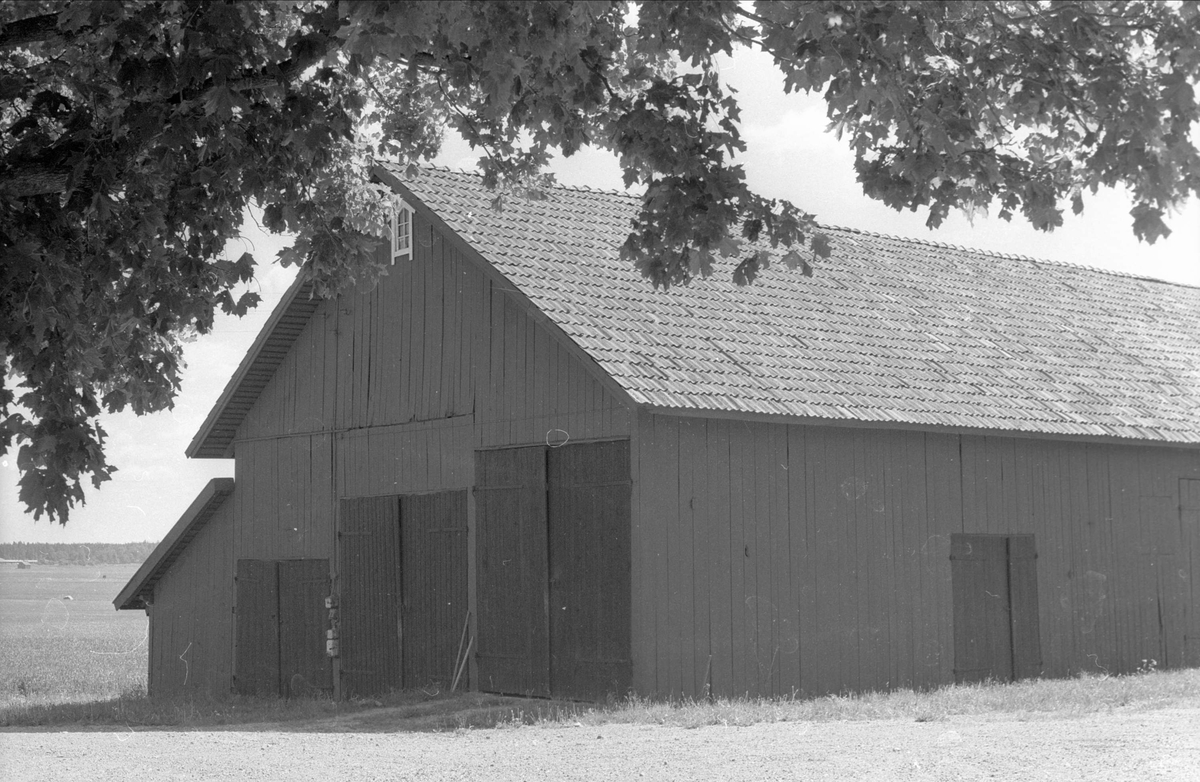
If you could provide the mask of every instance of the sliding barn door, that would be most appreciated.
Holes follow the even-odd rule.
[[[628,441],[574,444],[558,448],[535,447],[478,452],[476,477],[478,648],[479,688],[487,691],[592,700],[610,693],[625,694],[631,683],[630,638],[630,469]]]
[[[625,694],[631,685],[630,632],[631,486],[628,441],[575,444],[548,450],[548,472],[551,689],[556,697],[596,701],[609,693]]]
[[[392,496],[344,499],[340,503],[339,562],[341,676],[344,696],[348,697],[372,695],[402,688],[401,592],[399,498]]]
[[[537,447],[476,452],[476,490],[478,643],[477,658],[480,689],[492,692],[541,696],[550,695],[549,666],[548,596],[545,448]]]

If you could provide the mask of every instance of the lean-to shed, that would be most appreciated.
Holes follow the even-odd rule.
[[[638,201],[625,195],[558,187],[544,200],[513,199],[498,213],[477,176],[436,169],[408,181],[385,169],[377,173],[402,199],[390,273],[371,289],[320,302],[300,282],[285,296],[186,452],[194,458],[235,459],[235,480],[211,483],[116,600],[117,608],[146,608],[151,624],[150,691],[368,694],[456,679],[485,691],[591,698],[629,690],[652,696],[824,693],[999,679],[1200,664],[1200,289],[1091,269],[843,229],[830,229],[835,253],[809,278],[777,266],[742,288],[722,274],[670,292],[656,291],[616,255]]]

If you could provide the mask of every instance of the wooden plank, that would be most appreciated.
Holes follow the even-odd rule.
[[[653,553],[650,549],[648,524],[650,520],[648,505],[650,492],[647,492],[647,444],[642,429],[643,423],[648,423],[648,415],[636,413],[630,441],[632,490],[631,501],[631,575],[631,644],[632,686],[636,693],[653,693],[654,627],[653,609],[649,595],[653,595]]]
[[[444,280],[442,270],[435,259],[426,252],[422,260],[416,263],[422,275],[424,296],[424,334],[422,400],[420,407],[422,419],[442,417],[442,366],[445,347],[443,340]]]
[[[771,521],[770,546],[771,587],[773,598],[773,617],[775,657],[771,693],[777,696],[791,696],[799,686],[798,659],[797,600],[792,585],[791,562],[791,531],[789,501],[790,477],[789,473],[788,426],[772,425],[768,428],[767,463],[769,516]]]
[[[960,438],[956,436],[928,434],[926,438],[926,459],[930,505],[930,530],[922,549],[922,564],[924,576],[931,585],[933,597],[928,604],[936,609],[936,655],[932,660],[931,683],[949,683],[953,681],[953,655],[954,649],[952,604],[951,549],[950,542],[952,533],[965,531],[961,481]]]
[[[871,522],[869,530],[875,572],[871,575],[873,646],[868,651],[873,654],[874,688],[891,688],[911,679],[913,667],[913,606],[919,593],[919,570],[915,566],[916,528],[923,520],[911,506],[909,492],[915,488],[909,484],[920,477],[910,474],[909,455],[906,448],[913,438],[909,433],[881,432],[868,441],[864,456],[866,493],[865,506]]]
[[[481,689],[489,692],[549,696],[549,644],[545,447],[481,451],[476,453],[476,480],[475,495],[477,540],[478,664]]]
[[[658,546],[663,553],[657,630],[659,637],[657,652],[657,694],[676,699],[683,690],[683,651],[681,647],[686,626],[690,625],[690,609],[685,620],[684,607],[691,600],[690,560],[687,567],[688,577],[686,603],[683,591],[684,582],[679,483],[680,458],[679,453],[679,434],[680,422],[677,418],[660,416],[654,418],[655,437],[664,458],[658,477],[663,492],[668,498],[662,507],[663,514],[659,534]],[[689,651],[692,644],[688,638]]]
[[[793,425],[787,427],[788,447],[788,487],[791,589],[796,601],[795,619],[798,645],[796,665],[796,694],[806,698],[811,692],[813,650],[812,633],[816,623],[815,582],[812,559],[810,555],[812,544],[809,534],[813,497],[809,487],[811,468],[808,458],[807,427]]]
[[[457,415],[471,414],[474,409],[473,399],[474,359],[474,335],[480,328],[480,310],[475,306],[478,300],[477,285],[457,252],[447,245],[446,249],[452,259],[452,268],[455,274],[459,329],[459,366],[457,374],[457,391],[455,409]]]
[[[833,578],[835,586],[830,602],[834,609],[832,626],[836,629],[833,649],[837,662],[837,675],[835,682],[837,691],[858,689],[860,680],[858,601],[858,563],[856,557],[856,535],[854,527],[854,502],[861,478],[854,473],[854,432],[833,429],[826,440],[826,455],[831,464],[833,484],[830,531],[833,537],[833,554],[832,562],[836,563]]]
[[[745,538],[745,530],[749,526],[746,520],[747,490],[743,475],[748,450],[746,424],[740,421],[731,421],[728,430],[729,441],[730,485],[729,504],[730,510],[729,538],[731,629],[732,695],[740,697],[750,692],[750,681],[747,675],[748,662],[753,652],[753,646],[749,641],[753,636],[754,628],[748,616],[746,601],[746,588],[747,570],[753,576],[752,564],[747,565],[750,556],[749,545]]]
[[[708,564],[710,653],[712,657],[710,672],[711,692],[714,696],[727,697],[735,695],[733,646],[734,624],[732,573],[734,560],[731,549],[731,490],[733,479],[730,451],[730,421],[709,419],[706,428],[706,470],[707,520],[710,527],[706,542],[708,547],[706,558]]]
[[[707,510],[707,421],[699,419],[679,423],[679,494],[682,543],[681,548],[682,559],[681,568],[690,568],[685,575],[686,586],[690,588],[690,613],[684,615],[681,642],[682,671],[681,692],[686,698],[702,698],[708,695],[706,676],[709,672],[710,650],[709,563],[711,529]]]
[[[1114,447],[1109,453],[1109,478],[1112,521],[1113,578],[1109,581],[1115,612],[1116,652],[1112,670],[1114,674],[1132,672],[1157,651],[1157,631],[1145,626],[1142,620],[1143,600],[1151,591],[1147,587],[1157,581],[1145,557],[1131,556],[1130,552],[1141,551],[1143,544],[1140,533],[1139,504],[1140,492],[1136,452],[1130,448]],[[1146,634],[1153,637],[1147,642]]]
[[[810,496],[809,529],[810,558],[814,600],[813,612],[814,620],[805,627],[809,647],[807,653],[802,651],[802,680],[806,679],[805,694],[814,697],[839,691],[841,687],[841,671],[839,659],[844,652],[839,643],[842,618],[837,605],[840,582],[840,564],[837,559],[838,532],[834,510],[839,481],[831,463],[832,449],[827,452],[831,430],[823,427],[814,427],[807,430],[807,457],[806,490]]]
[[[753,423],[748,427],[753,451],[750,466],[752,471],[754,506],[754,535],[753,550],[755,565],[755,588],[753,593],[756,633],[756,661],[755,679],[756,691],[763,696],[770,696],[774,691],[777,675],[779,648],[776,636],[776,596],[773,590],[772,566],[774,558],[771,535],[774,522],[771,503],[772,455],[770,439],[771,424]]]

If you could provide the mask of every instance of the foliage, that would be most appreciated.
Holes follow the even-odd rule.
[[[44,564],[81,565],[142,564],[157,545],[151,541],[126,543],[95,543],[87,544],[65,543],[28,543],[24,542],[0,543],[0,559],[20,560]]]
[[[480,168],[498,198],[537,194],[549,155],[595,145],[612,151],[645,199],[621,252],[656,285],[682,284],[710,273],[715,255],[741,257],[734,278],[748,284],[774,257],[810,275],[809,258],[831,252],[811,214],[751,192],[735,157],[743,150],[736,97],[721,81],[714,57],[746,45],[770,52],[789,89],[822,92],[833,124],[850,142],[865,192],[897,208],[926,208],[934,226],[953,208],[977,210],[998,202],[1003,217],[1020,214],[1042,229],[1057,226],[1068,202],[1076,212],[1099,185],[1126,185],[1134,196],[1133,230],[1149,241],[1166,233],[1164,212],[1200,187],[1200,156],[1188,136],[1199,112],[1194,89],[1200,67],[1198,2],[759,2],[752,7],[727,0],[630,5],[624,2],[221,2],[213,0],[72,3],[47,1],[0,4],[0,322],[5,378],[0,388],[0,450],[17,446],[23,503],[64,523],[88,475],[97,486],[111,475],[96,417],[100,410],[148,412],[168,408],[178,388],[181,337],[210,330],[216,310],[242,313],[257,297],[233,292],[253,274],[253,259],[221,257],[249,204],[261,205],[268,228],[298,235],[280,260],[301,265],[323,295],[379,272],[376,250],[386,233],[387,196],[367,178],[373,160],[390,157],[409,167],[436,154],[443,127],[460,134],[481,151]]]

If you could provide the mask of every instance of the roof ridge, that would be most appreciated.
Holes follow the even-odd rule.
[[[817,223],[819,228],[870,236],[893,241],[908,242],[923,246],[970,252],[990,257],[1036,264],[1041,264],[1102,274],[1107,276],[1200,290],[1200,286],[1146,275],[1053,259],[1036,257],[1023,254],[988,249],[923,238],[893,234],[854,227]],[[580,185],[566,185],[556,181],[550,186],[555,189],[594,194],[615,196],[629,200],[640,200],[640,196],[623,191]],[[423,164],[419,168],[472,177],[478,179],[483,176],[476,171],[464,170],[442,165]],[[403,175],[399,165],[391,161],[383,163]]]
[[[1098,273],[1114,277],[1130,279],[1200,290],[1200,285],[1195,285],[1117,270],[1047,258],[1041,258],[1022,254],[988,249],[916,237],[898,235],[854,227],[820,224],[821,228],[871,236],[884,239],[913,243],[931,247],[971,252],[991,257],[1062,267]]]
[[[633,200],[641,197],[624,191],[583,185],[569,185],[556,181],[550,186],[557,190],[565,190],[592,194],[611,195]],[[473,177],[479,180],[483,176],[476,171],[468,170],[437,164],[422,164],[417,167],[422,170],[430,170]],[[395,161],[384,161],[380,164],[389,167],[402,176],[406,175],[404,171]]]

